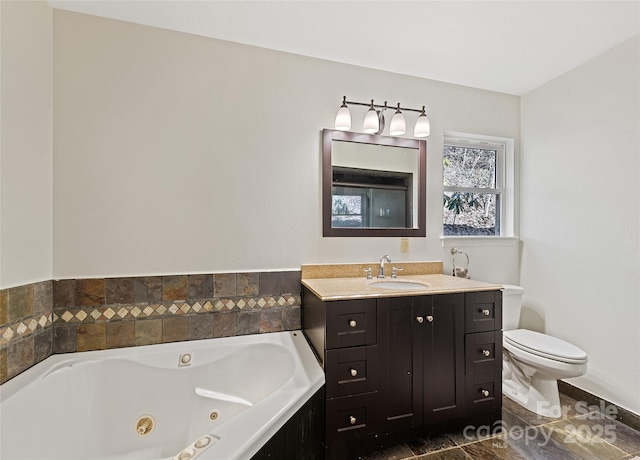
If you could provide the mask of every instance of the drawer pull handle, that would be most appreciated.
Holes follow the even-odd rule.
[[[482,354],[486,357],[490,356],[490,350],[484,349],[482,350]]]
[[[417,318],[416,316],[416,320],[418,323],[422,323],[424,322],[424,318],[422,316],[418,316]]]
[[[352,377],[356,377],[358,374],[358,373],[357,369],[353,368],[350,369],[350,374]]]
[[[490,310],[488,309],[482,309],[482,314],[486,316],[489,316],[490,314]]]
[[[429,315],[427,315],[426,318],[428,322],[433,322],[434,318],[433,316]]]
[[[481,389],[481,394],[485,397],[487,397],[491,394],[490,393],[489,391],[485,389]]]
[[[356,320],[353,320],[353,319],[349,321],[349,325],[351,328],[355,328],[357,325],[357,324]]]
[[[357,421],[356,417],[352,416],[349,417],[349,422],[351,425],[355,425],[356,421]]]

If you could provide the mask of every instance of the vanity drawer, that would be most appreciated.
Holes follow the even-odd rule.
[[[502,387],[501,376],[496,380],[496,374],[492,372],[477,374],[467,377],[469,380],[467,386],[467,405],[470,412],[478,412],[493,408],[497,408],[501,407],[502,401]]]
[[[374,346],[347,348],[330,350],[326,351],[325,369],[326,375],[326,398],[332,398],[371,392],[378,390],[378,346]]]
[[[360,300],[338,301],[327,302],[326,313],[326,349],[371,345],[375,344],[377,335],[376,328],[376,299],[362,299]]]
[[[360,433],[371,432],[374,428],[375,399],[378,393],[366,393],[368,394],[331,399],[326,401],[327,440],[335,439],[347,436],[352,436]]]
[[[487,291],[485,292],[477,292],[467,293],[465,297],[465,331],[468,333],[487,332],[502,329],[502,291]]]
[[[495,368],[502,365],[502,331],[492,331],[492,332],[469,334],[465,334],[465,356],[466,374],[468,375],[494,372]]]
[[[495,388],[495,382],[491,381],[490,382],[486,382],[475,385],[471,388],[469,401],[473,403],[477,403],[486,401],[495,398],[496,393]]]

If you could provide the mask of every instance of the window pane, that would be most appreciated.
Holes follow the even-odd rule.
[[[332,227],[363,227],[363,200],[363,196],[359,195],[333,195],[332,200]]]
[[[449,145],[445,145],[443,157],[444,181],[444,186],[463,187],[496,188],[496,160],[497,152],[494,150],[471,148]]]
[[[495,194],[483,194],[456,192],[445,192],[444,197],[444,235],[490,235],[494,236],[499,233],[499,225],[498,205],[499,195]]]

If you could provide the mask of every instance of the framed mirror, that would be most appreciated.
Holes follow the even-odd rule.
[[[322,135],[323,177],[323,237],[424,237],[426,233],[426,141],[414,139],[367,134],[325,129]]]

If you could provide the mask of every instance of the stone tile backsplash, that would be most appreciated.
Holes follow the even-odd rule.
[[[0,384],[53,354],[105,349],[300,329],[300,271],[230,273],[62,280],[49,281],[0,290]]]

